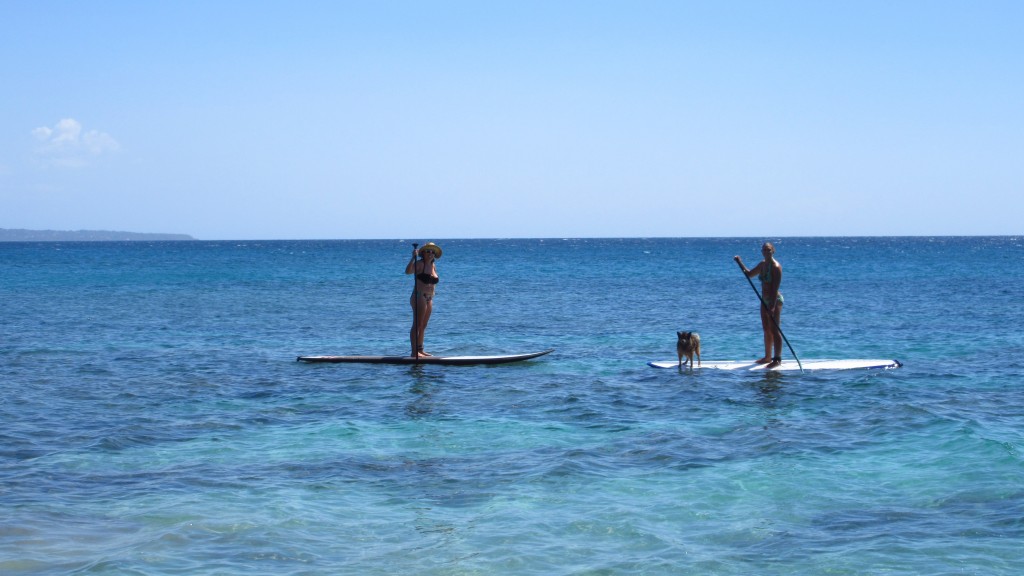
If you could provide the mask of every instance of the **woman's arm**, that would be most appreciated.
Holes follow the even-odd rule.
[[[414,249],[413,252],[412,257],[405,270],[405,274],[411,274],[415,273],[417,250]]]
[[[770,307],[774,307],[776,301],[778,296],[779,288],[782,278],[782,269],[781,264],[775,263],[773,268],[772,281],[770,284],[766,284],[764,288],[764,297],[765,301]]]
[[[742,271],[748,278],[756,276],[760,273],[763,265],[764,265],[763,261],[756,266],[752,269],[747,269],[743,263],[741,258],[737,255],[738,256],[734,256],[734,260],[740,265]]]

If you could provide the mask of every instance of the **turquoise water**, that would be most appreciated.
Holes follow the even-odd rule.
[[[674,359],[675,329],[700,331],[705,359],[753,359],[762,353],[756,298],[730,257],[757,262],[760,239],[438,240],[445,250],[426,348],[437,354],[488,354],[557,349],[539,360],[497,367],[307,365],[294,362],[302,354],[401,354],[408,348],[409,241],[0,244],[0,574],[1019,574],[1024,568],[1024,329],[1024,238],[992,238],[798,238],[775,241],[785,271],[783,328],[800,358],[897,358],[906,364],[899,370],[766,375],[655,370],[646,361]]]

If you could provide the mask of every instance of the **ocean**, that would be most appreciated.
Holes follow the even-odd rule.
[[[756,297],[731,257],[758,263],[761,239],[590,239],[0,243],[0,574],[532,575],[1021,574],[1024,564],[1024,237],[900,237],[896,238],[772,238],[785,271],[782,327],[799,358],[894,358],[905,366],[892,370],[767,374],[652,369],[645,362],[675,359],[675,330],[699,331],[705,360],[757,359],[763,352]],[[402,354],[408,351],[410,277],[403,274],[413,243],[430,241],[445,249],[425,348],[435,354],[504,354],[556,349],[551,355],[518,364],[466,367],[302,364],[296,356],[324,354]]]

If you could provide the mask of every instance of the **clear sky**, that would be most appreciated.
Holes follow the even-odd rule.
[[[0,228],[89,229],[186,233],[202,239],[703,236],[922,235],[1020,234],[1024,209],[1024,1],[730,1],[320,1],[0,1]]]

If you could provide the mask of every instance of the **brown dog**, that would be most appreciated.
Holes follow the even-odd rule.
[[[681,369],[684,364],[683,357],[686,356],[690,369],[692,369],[693,354],[697,354],[698,366],[700,366],[700,335],[694,332],[677,332],[677,352],[679,360],[679,368]]]

